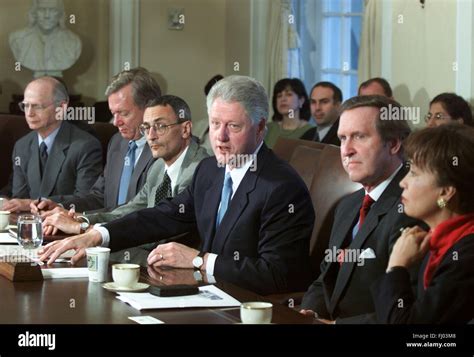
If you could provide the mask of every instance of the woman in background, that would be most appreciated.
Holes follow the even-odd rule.
[[[399,185],[403,188],[402,201],[406,215],[422,220],[431,228],[429,232],[424,231],[418,227],[404,229],[394,246],[388,264],[387,273],[372,286],[372,290],[378,321],[382,323],[414,324],[447,323],[466,323],[474,318],[474,304],[472,300],[474,295],[474,186],[472,182],[474,175],[474,129],[460,124],[450,124],[437,127],[424,129],[411,135],[407,140],[405,151],[411,165],[409,172]],[[419,271],[417,297],[413,293],[410,283],[408,268],[424,258]]]
[[[272,148],[280,136],[293,139],[298,139],[308,130],[313,127],[308,122],[310,115],[310,109],[308,96],[303,83],[297,78],[287,78],[279,80],[275,85],[273,92],[272,104],[274,113],[272,119],[273,121],[267,124],[267,133],[265,138],[265,142],[268,147]]]
[[[456,122],[470,126],[474,126],[471,109],[467,101],[454,93],[441,93],[434,98],[430,103],[429,113],[425,117],[427,127],[433,127],[445,124],[454,123]]]

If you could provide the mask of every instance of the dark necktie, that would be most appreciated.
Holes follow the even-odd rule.
[[[41,177],[43,177],[43,175],[48,158],[47,147],[48,146],[44,143],[46,142],[42,142],[39,147],[40,166],[40,169]]]
[[[118,200],[118,205],[124,204],[126,202],[127,194],[129,186],[133,172],[135,163],[135,152],[137,148],[135,141],[129,141],[129,148],[124,159],[124,164],[120,181]]]
[[[316,128],[315,133],[313,139],[313,141],[318,142],[320,142],[320,137],[317,129]]]
[[[172,197],[171,181],[169,176],[166,171],[165,171],[162,183],[159,186],[156,191],[155,200],[155,206],[162,200],[169,197]]]
[[[371,206],[375,201],[367,194],[366,194],[363,201],[362,206],[360,210],[359,217],[359,228],[361,227],[371,207]]]

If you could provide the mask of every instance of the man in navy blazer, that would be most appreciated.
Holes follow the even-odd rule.
[[[266,120],[268,116],[268,98],[262,85],[251,77],[231,76],[218,82],[212,89],[207,98],[211,143],[216,156],[203,160],[197,168],[190,186],[175,198],[161,201],[157,206],[139,211],[78,236],[48,245],[41,251],[41,259],[53,261],[63,252],[69,249],[77,249],[73,262],[84,256],[84,248],[97,245],[108,246],[114,251],[141,244],[168,238],[184,232],[197,231],[201,238],[201,251],[193,249],[176,242],[160,244],[149,255],[147,264],[159,267],[195,268],[209,275],[263,294],[299,290],[308,280],[309,266],[308,262],[309,242],[314,222],[314,212],[310,196],[303,181],[289,165],[275,156],[263,143]]]

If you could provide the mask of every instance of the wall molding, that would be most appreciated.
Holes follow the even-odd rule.
[[[140,45],[140,35],[139,31],[140,17],[140,4],[139,0],[110,0],[110,25],[109,29],[110,35],[110,46],[109,50],[110,56],[109,60],[110,64],[110,77],[124,69],[125,64],[130,64],[130,69],[140,65],[139,51]]]

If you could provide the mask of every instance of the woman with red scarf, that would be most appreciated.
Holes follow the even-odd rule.
[[[448,323],[465,324],[474,318],[474,147],[474,129],[456,124],[451,124],[432,128],[424,129],[413,134],[407,140],[405,151],[410,163],[410,171],[400,184],[403,189],[402,198],[405,214],[423,221],[430,227],[429,233],[418,227],[404,229],[394,246],[389,261],[386,274],[373,284],[372,290],[378,321],[382,323],[405,324],[444,324]],[[410,284],[408,269],[423,259],[418,278],[418,289],[415,297]]]

